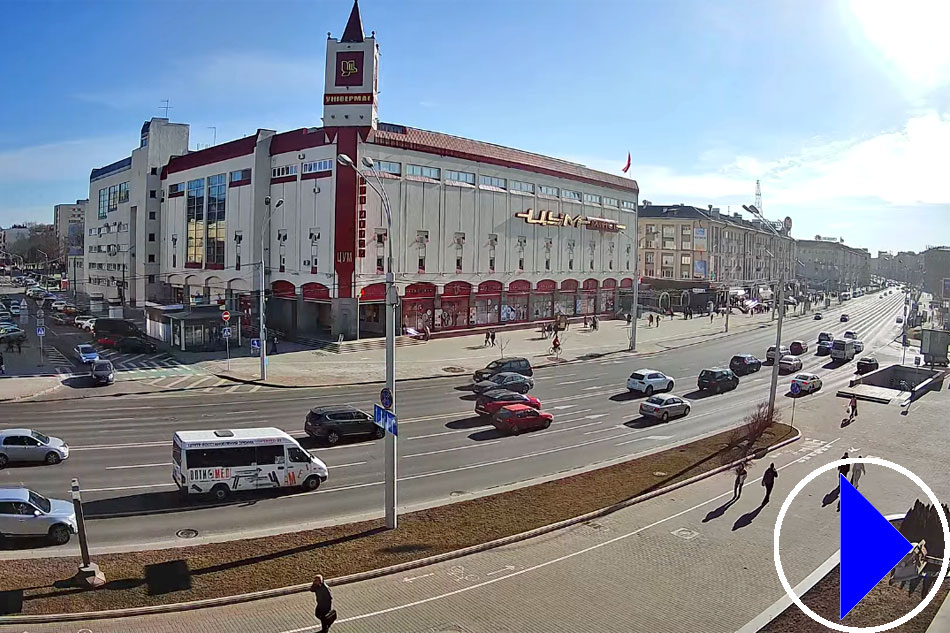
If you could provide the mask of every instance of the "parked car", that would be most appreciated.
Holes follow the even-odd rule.
[[[864,350],[864,345],[862,341],[858,340],[854,339],[856,340],[853,340],[854,349],[856,353],[862,353]]]
[[[697,386],[700,391],[710,390],[716,393],[719,393],[737,388],[739,381],[738,377],[731,369],[717,368],[712,369],[705,369],[701,371],[698,377]]]
[[[816,350],[816,354],[819,356],[830,355],[832,348],[832,341],[823,341],[818,344]]]
[[[879,369],[879,361],[874,357],[868,356],[860,359],[857,364],[857,372],[861,374],[867,373]]]
[[[766,355],[766,360],[769,362],[774,362],[776,357],[776,350],[774,345],[768,348]],[[786,346],[783,345],[779,347],[778,355],[780,359],[781,357],[790,354],[790,349]]]
[[[0,536],[9,537],[30,537],[45,536],[54,544],[62,545],[68,542],[71,535],[78,532],[75,513],[72,501],[49,499],[29,489],[22,488],[0,488]]]
[[[65,325],[69,324],[69,319],[62,315],[58,314],[54,314],[48,318],[56,325]]]
[[[818,336],[818,343],[826,342],[830,342],[834,340],[834,335],[830,332],[820,332]]]
[[[103,335],[96,338],[96,343],[103,347],[114,347],[117,343],[116,339],[110,336]]]
[[[96,323],[98,319],[94,317],[83,321],[81,328],[86,331],[94,332],[94,328]]]
[[[903,322],[903,317],[899,316],[898,316],[896,320],[897,325],[898,324],[902,324]]]
[[[484,368],[474,371],[474,380],[476,383],[486,379],[495,374],[502,372],[515,372],[529,377],[533,375],[533,371],[529,361],[521,357],[509,357],[493,361]]]
[[[526,393],[534,387],[534,383],[533,378],[514,372],[500,372],[485,380],[477,382],[473,386],[474,393],[480,393],[494,389],[503,388],[520,393]]]
[[[640,404],[639,411],[640,415],[646,417],[651,417],[666,422],[672,417],[689,415],[690,407],[689,403],[682,398],[671,394],[660,394],[652,396]]]
[[[849,315],[846,313],[844,313],[840,315],[840,322],[845,322],[849,321]]]
[[[650,396],[657,391],[672,391],[674,384],[673,379],[658,371],[650,369],[643,369],[632,373],[627,380],[627,389],[630,391],[640,392]]]
[[[814,374],[802,373],[795,376],[791,381],[791,385],[797,385],[801,393],[811,393],[820,390],[822,386],[822,382],[819,376]]]
[[[806,341],[802,340],[795,340],[790,344],[789,349],[792,355],[800,355],[806,353],[808,350],[808,345]]]
[[[92,345],[86,344],[80,344],[75,347],[74,351],[78,359],[83,363],[92,363],[99,359],[98,353]]]
[[[25,331],[17,327],[11,327],[0,330],[0,342],[5,343],[11,342],[14,343],[20,342],[21,343],[26,341],[27,335]]]
[[[822,320],[823,318],[823,314],[820,312],[816,312],[813,317],[813,320]]]
[[[851,339],[853,340],[857,338],[856,332],[854,331],[846,331],[843,336],[843,338],[847,339]]]
[[[343,437],[351,436],[371,437],[379,440],[385,436],[385,430],[375,424],[373,416],[355,407],[347,405],[325,406],[312,408],[307,415],[304,426],[305,432],[311,437],[324,441],[328,444],[334,445]]]
[[[498,412],[502,407],[513,404],[523,404],[537,409],[541,409],[541,404],[538,398],[524,394],[520,394],[504,389],[497,389],[483,393],[477,398],[474,410],[478,414],[484,416],[491,416]]]
[[[91,377],[94,383],[98,385],[106,385],[115,383],[115,370],[113,364],[108,360],[100,359],[91,363]]]
[[[499,432],[517,435],[523,431],[544,429],[549,428],[553,420],[553,415],[525,404],[513,404],[501,407],[492,417],[492,424]]]
[[[83,328],[88,320],[95,318],[90,315],[76,315],[73,320],[73,324],[78,327]]]
[[[134,322],[128,319],[106,318],[96,318],[89,327],[98,336],[106,335],[115,338],[134,336],[143,336],[144,334]]]
[[[79,314],[79,311],[77,307],[71,304],[67,304],[62,311],[65,315],[72,316]]]
[[[67,303],[62,300],[53,301],[50,305],[51,309],[57,312],[61,312],[66,307]]]
[[[10,313],[14,316],[19,316],[21,312],[20,304],[14,301],[9,307]]]
[[[116,347],[119,351],[127,353],[155,353],[158,347],[150,341],[137,337],[127,337],[117,340]]]
[[[780,372],[788,373],[802,370],[802,360],[796,356],[790,355],[786,355],[781,358],[779,362]]]
[[[730,359],[729,367],[736,375],[745,375],[750,373],[757,372],[762,368],[762,361],[756,357],[750,354],[737,354]]]
[[[34,430],[22,428],[0,430],[0,468],[5,467],[8,463],[19,462],[44,462],[50,465],[58,464],[69,456],[69,449],[66,443],[61,439],[47,436]]]

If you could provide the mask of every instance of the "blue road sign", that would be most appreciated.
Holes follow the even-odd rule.
[[[230,338],[232,335],[232,331],[230,327],[223,327],[221,330],[221,334],[222,338]]]
[[[374,405],[374,420],[375,424],[395,436],[398,436],[396,415],[392,412],[378,405]]]
[[[44,337],[45,335],[45,327],[37,327],[36,330],[36,335],[39,337]]]
[[[260,339],[256,338],[252,338],[251,341],[251,349],[260,349],[261,345],[260,343]]]
[[[839,597],[840,619],[844,618],[913,548],[912,544],[843,476],[839,474],[840,490],[840,590]]]
[[[797,395],[801,392],[801,388],[799,384],[795,382],[793,382],[790,387],[790,391],[793,395]]]
[[[382,405],[385,409],[391,409],[393,402],[393,396],[392,392],[389,388],[385,387],[380,391],[380,401]]]

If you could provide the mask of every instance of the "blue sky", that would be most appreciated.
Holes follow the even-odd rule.
[[[929,244],[950,244],[950,56],[940,26],[950,20],[948,5],[940,0],[902,3],[898,12],[879,0],[737,2],[529,0],[419,1],[362,0],[364,29],[377,31],[381,49],[380,119],[470,137],[574,160],[617,174],[630,150],[642,197],[656,203],[712,204],[724,209],[752,202],[756,178],[761,179],[765,214],[777,219],[792,216],[795,237],[842,236],[850,244],[876,250],[920,249]],[[214,125],[219,143],[265,128],[281,130],[320,125],[326,32],[340,36],[351,7],[351,0],[253,2],[133,1],[4,3],[8,28],[0,42],[0,76],[6,97],[0,101],[0,226],[23,220],[50,220],[53,204],[87,196],[89,170],[123,157],[136,146],[142,121],[161,114],[160,100],[171,99],[170,119],[191,124],[192,148],[212,143]]]

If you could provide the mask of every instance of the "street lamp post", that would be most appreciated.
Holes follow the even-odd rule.
[[[260,231],[261,241],[260,278],[259,301],[259,326],[260,348],[260,381],[266,380],[266,350],[267,346],[266,335],[265,302],[265,258],[264,254],[265,238],[265,231],[271,219],[273,210],[270,206],[270,199],[269,197],[264,200],[267,207]],[[273,209],[279,209],[283,204],[283,199],[279,199],[276,203]]]
[[[629,337],[628,351],[636,351],[638,311],[639,261],[639,257],[637,240],[629,236],[621,230],[621,234],[629,241],[633,248],[633,259],[634,263],[633,272],[633,294],[632,303],[631,326]],[[633,226],[637,226],[638,222],[638,201],[634,201],[637,206],[637,215]]]
[[[337,156],[338,163],[353,170],[364,179],[380,198],[385,213],[387,226],[387,254],[385,274],[386,296],[386,332],[385,351],[386,387],[391,395],[392,403],[388,409],[396,417],[395,362],[396,313],[398,301],[395,283],[393,261],[393,242],[392,217],[390,201],[372,159],[364,156],[362,162],[369,172],[360,169],[348,155],[342,153]],[[397,435],[392,432],[387,432],[385,442],[385,517],[387,529],[395,529],[397,524]],[[371,175],[372,179],[366,176]]]

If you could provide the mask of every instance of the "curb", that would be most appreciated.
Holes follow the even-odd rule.
[[[732,462],[684,480],[601,509],[521,533],[441,554],[378,569],[370,570],[327,580],[328,584],[335,586],[355,583],[455,559],[544,535],[565,528],[608,515],[631,506],[671,492],[731,469],[746,458]],[[311,587],[309,583],[243,594],[172,604],[92,612],[0,617],[0,625],[11,624],[47,623],[132,617],[152,614],[178,612],[242,603],[305,592]],[[795,429],[796,435],[768,447],[761,456],[772,452],[797,441],[802,437],[800,430]]]

